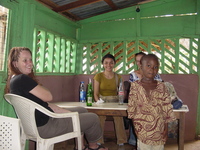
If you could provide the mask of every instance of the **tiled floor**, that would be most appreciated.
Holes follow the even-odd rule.
[[[134,150],[134,148],[133,146],[126,143],[126,144],[123,145],[125,146],[118,146],[116,143],[116,139],[112,134],[108,134],[104,136],[105,140],[104,139],[105,143],[104,146],[109,148],[109,150]],[[54,148],[54,150],[73,150],[74,146],[74,142],[73,140],[69,140],[69,141],[56,144]],[[200,150],[200,140],[195,141],[185,142],[184,146],[184,150]],[[165,150],[178,150],[178,146],[176,142],[176,139],[175,141],[171,140],[165,145]]]

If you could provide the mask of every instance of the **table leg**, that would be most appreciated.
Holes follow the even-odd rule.
[[[184,139],[185,125],[185,113],[179,113],[180,117],[179,115],[180,119],[179,117],[179,137],[178,146],[178,150],[184,150]]]

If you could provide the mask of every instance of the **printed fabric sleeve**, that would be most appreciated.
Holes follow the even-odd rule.
[[[161,76],[159,74],[155,74],[157,75],[154,77],[154,80],[161,81],[162,82]]]
[[[135,73],[136,72],[132,72],[129,77],[129,81],[132,82],[139,80],[139,79]]]
[[[129,81],[132,82],[133,82],[133,77],[132,72],[129,77]]]
[[[128,101],[128,107],[127,111],[128,113],[128,117],[129,119],[133,119],[134,117],[136,106],[136,100],[137,98],[135,93],[133,92],[137,90],[136,87],[136,86],[135,82],[132,82],[131,84],[129,96]]]

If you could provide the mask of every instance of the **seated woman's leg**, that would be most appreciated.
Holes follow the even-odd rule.
[[[61,135],[72,131],[73,130],[72,127],[72,119],[70,118],[49,118],[49,121],[44,126],[38,127],[38,131],[40,136],[43,138],[49,138]]]
[[[99,118],[96,114],[92,113],[83,113],[79,115],[80,121],[81,131],[84,133],[86,138],[88,142],[97,142],[102,136],[102,129],[100,123]]]
[[[44,126],[38,127],[38,131],[41,137],[44,138],[49,138],[64,134],[72,131],[72,122],[71,118],[50,118],[48,122]],[[61,108],[56,105],[50,105],[52,109],[58,113],[76,112],[78,112],[79,114],[83,113],[83,114],[88,112],[87,109],[86,109],[82,107],[75,107],[67,109]]]
[[[103,134],[103,133],[100,123],[99,118],[96,114],[92,113],[83,113],[79,115],[81,127],[81,131],[84,133],[87,140],[89,144],[89,148],[87,149],[91,150],[95,149],[102,150],[107,150],[109,149],[102,147],[104,146],[98,145],[97,146],[97,141],[101,139]]]
[[[102,131],[100,123],[99,118],[96,114],[92,113],[80,113],[79,115],[81,131],[82,132],[84,133],[89,144],[89,147],[93,149],[99,148],[99,150],[107,150],[107,148],[101,147],[100,148],[97,144],[97,142],[102,136]],[[38,131],[41,137],[44,138],[49,138],[64,134],[72,131],[72,122],[71,118],[50,118],[47,124],[43,125],[45,126],[38,127]],[[81,112],[85,110],[81,108],[80,111]]]

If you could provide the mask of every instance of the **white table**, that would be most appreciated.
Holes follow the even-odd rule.
[[[81,107],[85,107],[90,112],[96,113],[97,115],[112,116],[127,116],[127,103],[122,104],[124,105],[120,105],[117,103],[110,103],[94,104],[94,102],[92,106],[86,106],[86,103],[76,102],[57,102],[53,104],[55,104],[63,108],[75,107],[79,106]],[[184,150],[184,141],[185,123],[185,113],[188,112],[189,112],[188,106],[187,105],[183,105],[180,109],[175,109],[173,110],[179,122],[179,131],[178,146],[178,150]]]
[[[93,103],[92,106],[86,106],[86,103],[76,102],[56,102],[58,103],[53,103],[63,108],[75,107],[79,106],[81,107],[85,107],[90,112],[96,113],[97,115],[110,116],[127,116],[127,103],[122,104],[124,105],[120,105],[117,103],[107,103],[97,104]]]

